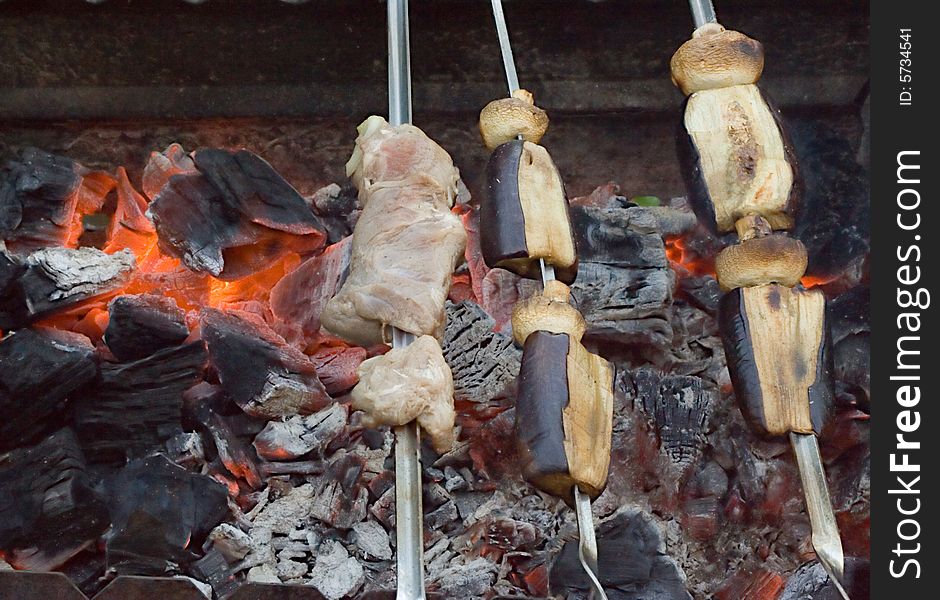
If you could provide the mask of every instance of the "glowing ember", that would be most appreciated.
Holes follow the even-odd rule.
[[[691,276],[714,275],[714,265],[713,260],[699,255],[687,247],[685,239],[681,237],[665,237],[664,242],[666,255],[674,271],[681,276]]]

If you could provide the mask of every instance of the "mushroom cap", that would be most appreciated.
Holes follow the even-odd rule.
[[[515,139],[521,134],[525,140],[538,144],[548,127],[549,119],[545,111],[534,105],[531,93],[525,90],[516,90],[511,98],[502,98],[488,103],[480,113],[479,127],[482,138],[487,148],[491,151],[502,144]]]
[[[670,62],[672,80],[686,96],[704,90],[756,83],[761,75],[764,62],[764,51],[761,43],[737,31],[726,30],[718,24],[708,24],[696,30],[691,39],[685,42],[675,53]]]
[[[724,248],[716,257],[715,268],[718,281],[723,292],[743,287],[752,287],[774,283],[787,287],[795,287],[806,272],[808,258],[805,246],[798,240],[782,234],[775,234],[752,238],[735,245]]]
[[[517,304],[512,313],[512,327],[514,339],[518,344],[523,345],[530,334],[536,331],[547,331],[552,333],[567,334],[576,341],[580,341],[586,329],[586,323],[579,311],[569,304],[570,288],[560,281],[555,280],[547,283],[543,292]]]

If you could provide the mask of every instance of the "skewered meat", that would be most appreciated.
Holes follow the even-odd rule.
[[[419,425],[430,438],[433,446],[438,453],[449,451],[455,440],[454,422],[455,414],[453,403],[454,385],[451,371],[444,359],[440,345],[433,337],[425,335],[418,338],[411,344],[405,347],[392,349],[388,353],[363,361],[358,370],[360,380],[351,393],[353,401],[352,408],[367,412],[362,423],[369,427],[383,425],[400,426],[416,419]]]
[[[346,166],[346,172],[358,189],[361,203],[366,206],[375,187],[406,185],[423,174],[437,183],[446,195],[448,207],[452,206],[456,196],[459,173],[447,152],[415,126],[406,123],[393,128],[383,117],[371,116],[356,128],[359,133],[354,151]]]
[[[405,187],[384,187],[375,189],[354,231],[350,273],[340,292],[328,302],[321,316],[321,323],[331,332],[359,345],[368,346],[383,342],[383,329],[386,324],[417,335],[443,336],[444,307],[451,281],[451,274],[463,255],[467,237],[459,219],[448,210],[439,186],[426,178]]]
[[[356,150],[347,168],[357,182],[364,207],[353,234],[353,248],[349,274],[339,293],[327,303],[321,315],[321,323],[330,332],[358,345],[367,346],[387,341],[385,326],[392,326],[416,335],[431,335],[440,339],[443,333],[444,309],[453,271],[463,256],[467,236],[458,217],[450,212],[458,173],[447,153],[416,128],[407,124],[392,129],[380,117],[371,117],[361,125]]]

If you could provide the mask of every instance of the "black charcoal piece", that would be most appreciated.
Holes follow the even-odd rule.
[[[801,161],[801,169],[805,182],[805,191],[794,234],[806,247],[808,255],[807,275],[827,280],[827,292],[832,286],[844,289],[856,284],[867,274],[870,249],[871,215],[869,172],[855,161],[857,149],[838,132],[817,122],[808,123],[800,121],[793,129],[794,138]]]
[[[25,269],[21,264],[4,251],[0,250],[0,303],[6,295],[14,283],[22,274]],[[0,304],[0,310],[2,310],[2,304]]]
[[[38,570],[50,570],[59,566],[104,532],[109,524],[108,511],[100,497],[93,491],[87,475],[85,459],[73,432],[69,429],[61,429],[34,446],[19,448],[0,456],[0,551],[6,552],[6,559],[23,567]]]
[[[691,304],[701,309],[713,318],[717,316],[720,301],[722,294],[720,287],[715,277],[711,275],[694,276],[688,275],[680,278],[679,282],[679,288]]]
[[[211,548],[204,556],[191,565],[188,571],[192,577],[200,581],[207,583],[211,586],[216,598],[229,598],[238,587],[239,581],[234,570],[230,567],[224,555],[217,549]]]
[[[123,295],[113,299],[109,305],[109,323],[104,335],[104,340],[115,357],[123,361],[142,359],[159,350],[179,345],[188,337],[189,331],[185,323],[185,314],[170,297],[152,295]]]
[[[189,472],[174,464],[164,454],[131,461],[107,482],[108,499],[113,525],[107,540],[108,565],[122,574],[158,575],[165,572],[167,561],[178,564],[192,562],[198,557],[193,553],[199,548],[211,529],[220,523],[228,513],[226,488],[209,476]]]
[[[112,254],[107,254],[95,248],[86,247],[77,249],[49,248],[35,251],[20,262],[21,268],[14,280],[9,282],[0,299],[0,329],[9,329],[21,327],[38,318],[121,287],[135,267],[135,257],[129,249]],[[0,270],[9,272],[12,268],[0,266]]]
[[[222,387],[231,399],[250,415],[270,419],[301,414],[310,414],[325,407],[331,400],[317,376],[315,366],[307,356],[288,344],[262,321],[246,313],[225,312],[213,309],[203,309],[201,321],[202,336],[207,342],[211,363],[217,373]]]
[[[356,222],[361,212],[361,207],[358,197],[358,191],[352,183],[347,181],[342,187],[334,183],[316,191],[311,199],[316,214],[320,217],[328,236],[328,241],[331,245],[351,235]]]
[[[597,530],[598,562],[599,581],[612,597],[627,600],[692,600],[685,586],[685,578],[672,558],[667,554],[659,529],[650,514],[637,510],[628,510],[605,522]],[[549,575],[550,587],[553,596],[565,596],[577,591],[589,590],[589,583],[578,558],[578,541],[568,541],[552,563]]]
[[[646,268],[668,268],[660,219],[652,208],[645,207],[613,208],[600,208],[581,206],[573,206],[569,209],[580,260],[625,267]]]
[[[522,352],[516,348],[510,335],[493,331],[496,322],[478,305],[467,300],[456,305],[448,301],[446,305],[447,318],[444,338],[442,346],[444,356],[453,373],[455,393],[455,398],[480,403],[487,402],[500,396],[518,375]]]
[[[183,425],[185,429],[199,432],[205,442],[205,458],[211,461],[217,461],[233,477],[242,479],[252,488],[256,489],[262,486],[257,454],[251,444],[252,439],[264,428],[266,422],[245,415],[237,405],[227,398],[223,389],[219,386],[202,382],[183,392]]]
[[[225,416],[213,413],[207,417],[204,429],[211,437],[216,455],[230,474],[235,477],[242,479],[253,489],[258,489],[263,486],[258,466],[258,457],[251,443],[251,437],[244,437],[239,435],[240,425],[251,418],[245,415]]]
[[[347,424],[347,406],[340,404],[334,404],[319,412],[305,417],[295,416],[283,421],[270,421],[254,439],[253,444],[259,455],[268,460],[293,460],[312,452],[321,457],[330,443],[343,432]]]
[[[34,148],[27,148],[22,151],[19,159],[8,162],[0,171],[0,239],[6,240],[8,247],[18,254],[45,247],[62,245],[68,240],[81,185],[84,168],[70,159],[50,154]]]
[[[618,375],[618,385],[625,395],[627,402],[632,402],[634,408],[640,409],[653,424],[658,435],[661,449],[675,465],[682,467],[691,466],[700,456],[706,443],[705,435],[707,430],[709,416],[717,400],[717,390],[699,377],[661,374],[650,368],[642,368],[634,371],[621,371]]]
[[[149,209],[163,249],[180,258],[193,270],[208,273],[226,280],[238,279],[265,268],[287,252],[308,252],[321,248],[326,238],[322,222],[311,210],[302,196],[267,163],[256,155],[245,150],[234,152],[218,149],[208,149],[195,152],[194,159],[198,173],[185,173],[172,176],[153,201]]]
[[[599,208],[573,205],[570,210],[581,262],[578,277],[572,286],[572,294],[576,305],[587,321],[586,340],[621,345],[637,345],[668,346],[673,341],[668,312],[672,299],[675,275],[669,266],[662,237],[661,218],[651,207],[619,207]]]
[[[628,346],[638,344],[666,347],[672,343],[673,332],[669,317],[675,274],[670,268],[635,268],[584,261],[580,265],[578,280],[572,285],[572,296],[576,307],[580,310],[589,325],[584,339],[601,343],[608,343]]]
[[[181,419],[182,395],[184,391],[199,382],[206,367],[207,355],[203,341],[198,341],[187,345],[161,350],[146,358],[126,363],[106,363],[101,366],[101,376],[96,385],[75,401],[75,422],[79,437],[90,462],[100,463],[123,464],[126,459],[141,456],[164,447],[166,441],[182,432]]]
[[[19,330],[0,341],[0,437],[0,449],[10,448],[23,442],[43,420],[61,410],[70,394],[95,378],[97,371],[93,346],[87,338],[77,333],[42,328]]]

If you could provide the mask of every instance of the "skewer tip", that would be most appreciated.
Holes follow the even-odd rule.
[[[849,597],[842,584],[844,576],[844,557],[841,543],[837,544],[825,544],[821,541],[817,542],[814,535],[813,543],[815,552],[820,563],[829,576],[840,595],[843,600],[849,600]]]
[[[590,497],[582,493],[576,484],[573,489],[575,508],[579,531],[579,542],[578,551],[579,561],[588,578],[591,587],[589,599],[594,600],[607,600],[607,596],[602,587],[597,576],[598,564],[598,554],[590,501]]]

